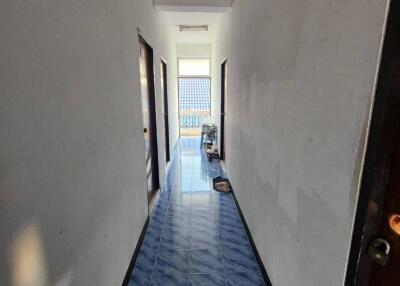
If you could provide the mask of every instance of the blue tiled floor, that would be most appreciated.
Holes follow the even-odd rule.
[[[224,286],[242,285],[251,286],[265,285],[235,204],[231,194],[215,192],[212,188],[212,178],[224,174],[218,161],[208,162],[200,148],[200,140],[196,138],[181,138],[179,147],[171,166],[158,202],[154,209],[150,218],[150,222],[131,277],[129,285],[160,285],[164,286],[173,285],[181,286],[185,285]]]

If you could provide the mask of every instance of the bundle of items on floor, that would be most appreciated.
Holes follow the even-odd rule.
[[[228,179],[220,176],[219,176],[213,179],[213,187],[216,191],[221,192],[230,192],[231,190],[231,185]]]
[[[207,157],[210,162],[213,160],[211,159],[219,159],[219,156],[217,147],[212,146],[211,148],[207,148],[206,151]]]
[[[205,152],[209,161],[212,161],[212,159],[219,159],[218,148],[215,144],[217,141],[217,126],[214,124],[202,124],[201,139],[201,148],[204,145]],[[205,140],[203,141],[204,136]]]

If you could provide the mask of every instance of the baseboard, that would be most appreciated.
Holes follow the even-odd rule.
[[[264,280],[267,286],[273,286],[262,261],[253,239],[251,233],[244,216],[237,199],[235,194],[233,190],[232,191],[232,195],[234,200],[240,216],[250,243],[253,251],[256,257],[257,262],[258,264]]]
[[[232,189],[232,194],[235,204],[237,208],[244,227],[253,251],[256,257],[257,262],[264,280],[267,286],[272,286],[272,284],[262,261],[253,239],[251,233],[244,216],[239,204],[236,195]],[[148,216],[142,230],[133,255],[122,284],[122,286],[128,286],[131,275],[137,258],[147,230],[149,224],[150,216]],[[175,147],[174,154],[176,151],[176,145]],[[226,174],[225,169],[224,172]]]
[[[149,223],[150,217],[148,216],[142,230],[134,252],[131,260],[126,273],[125,277],[123,281],[122,286],[128,286],[131,275],[137,258],[144,239]]]
[[[128,286],[131,275],[138,255],[141,247],[149,224],[150,218],[151,212],[152,214],[152,209],[151,209],[144,225],[142,230],[133,255],[127,270],[125,277],[123,281],[122,286]],[[160,190],[158,193],[157,201],[159,198],[160,192],[164,190],[166,178],[167,178],[170,168],[174,161],[176,156],[175,157],[178,147],[179,141],[177,141],[174,146],[174,150],[170,157],[170,161],[167,166],[166,170]],[[153,207],[157,204],[156,200],[153,205]]]
[[[237,208],[244,227],[253,251],[256,257],[257,262],[258,264],[264,280],[267,286],[272,286],[272,284],[264,265],[262,261],[253,239],[251,233],[244,216],[239,204],[237,198],[233,189],[231,191],[235,204]],[[225,162],[226,161],[220,161],[220,167],[221,165],[223,171],[223,175],[228,178]]]

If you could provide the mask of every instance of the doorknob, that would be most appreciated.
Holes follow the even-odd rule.
[[[374,238],[370,243],[368,249],[368,256],[375,262],[382,266],[386,266],[388,264],[390,256],[390,244],[385,239],[379,238]]]
[[[400,214],[393,214],[389,216],[389,226],[390,228],[395,234],[400,235]]]
[[[147,133],[148,129],[147,131],[147,128],[144,128],[144,133]]]

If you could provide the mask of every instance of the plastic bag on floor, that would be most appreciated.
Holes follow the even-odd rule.
[[[228,179],[219,176],[213,179],[213,187],[216,191],[221,192],[230,192],[231,190],[231,185]]]

